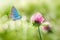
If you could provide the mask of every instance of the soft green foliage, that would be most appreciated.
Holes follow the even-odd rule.
[[[41,0],[42,1],[37,0],[39,1],[35,4],[33,3],[27,3],[26,8],[25,6],[23,7],[19,7],[19,9],[16,5],[18,4],[14,5],[17,9],[20,14],[22,15],[26,15],[27,16],[27,20],[20,20],[14,21],[10,19],[8,15],[9,15],[11,9],[11,5],[13,4],[6,5],[5,7],[5,5],[1,8],[0,6],[0,40],[39,40],[39,37],[38,32],[36,27],[33,27],[31,23],[30,24],[30,19],[31,15],[35,12],[39,12],[42,13],[43,17],[51,23],[51,25],[53,32],[52,34],[48,34],[41,31],[43,40],[60,40],[60,0],[50,0],[46,2],[47,1]],[[28,19],[29,22],[27,22]],[[18,2],[17,1],[17,3],[18,3]],[[40,4],[40,2],[41,2],[41,3]]]

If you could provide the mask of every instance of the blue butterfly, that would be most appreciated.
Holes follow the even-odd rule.
[[[18,14],[18,12],[15,7],[12,7],[11,13],[10,16],[13,20],[21,19],[22,17],[22,16]]]

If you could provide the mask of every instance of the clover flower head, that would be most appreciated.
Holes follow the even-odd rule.
[[[36,13],[32,15],[31,20],[32,21],[37,21],[38,23],[42,23],[44,20],[43,15],[42,17],[41,13],[37,12]]]

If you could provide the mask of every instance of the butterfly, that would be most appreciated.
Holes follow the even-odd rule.
[[[13,20],[17,20],[22,18],[22,16],[18,14],[18,12],[14,6],[13,6],[11,10],[11,12],[10,16]]]

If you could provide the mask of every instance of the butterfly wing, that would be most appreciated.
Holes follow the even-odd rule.
[[[12,7],[11,14],[11,18],[14,20],[21,19],[23,17],[19,15],[15,7]]]

